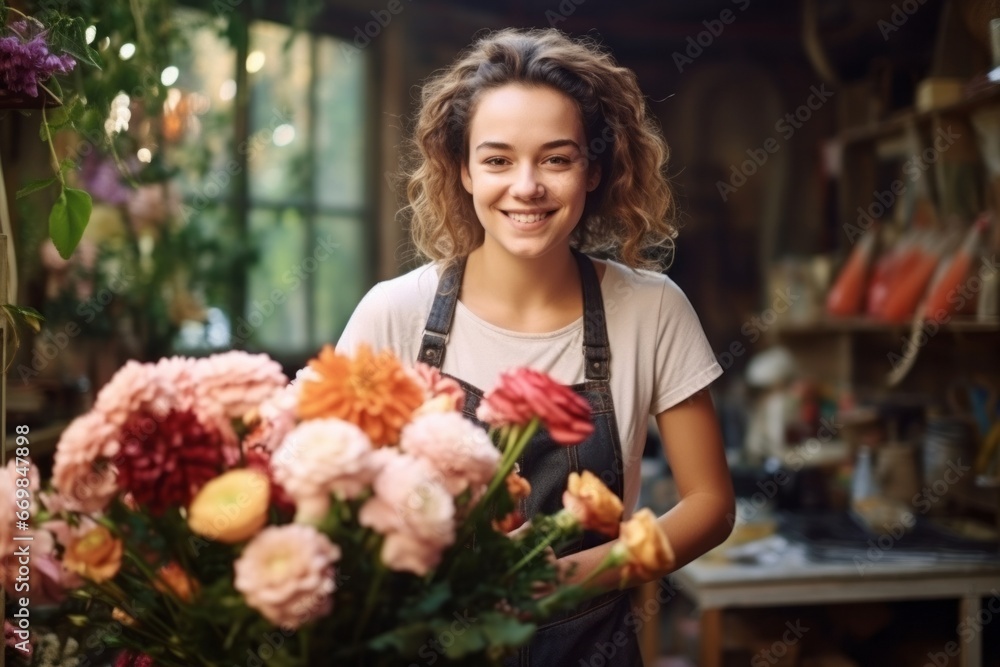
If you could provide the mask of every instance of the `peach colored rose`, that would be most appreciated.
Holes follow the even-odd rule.
[[[442,550],[452,544],[455,538],[455,509],[452,495],[437,481],[440,474],[425,461],[407,454],[381,455],[385,463],[374,484],[375,495],[362,506],[358,521],[383,535],[382,561],[393,571],[409,571],[422,577],[439,564]]]
[[[335,588],[334,563],[340,559],[341,550],[324,535],[311,526],[296,524],[269,526],[256,535],[248,544],[234,566],[235,575],[234,586],[244,597],[248,606],[257,610],[273,624],[294,629],[309,621],[326,615],[331,611]]]
[[[119,572],[123,551],[123,544],[121,540],[114,537],[104,525],[97,525],[69,544],[65,551],[63,562],[66,568],[93,582],[102,583],[114,577]]]
[[[492,526],[495,531],[503,533],[509,533],[518,528],[526,523],[525,517],[519,510],[515,510],[498,520],[492,521]]]
[[[188,510],[187,526],[196,534],[215,541],[231,544],[248,540],[261,530],[267,521],[270,496],[270,481],[265,473],[258,470],[244,469],[231,470],[208,482],[194,498]]]
[[[200,590],[199,584],[176,562],[172,562],[159,568],[157,572],[158,579],[152,584],[157,591],[166,594],[171,591],[176,597],[185,602],[189,602],[197,595]]]
[[[401,434],[399,446],[401,450],[428,462],[439,474],[440,483],[455,497],[471,487],[474,492],[488,484],[496,473],[500,460],[500,453],[484,430],[456,412],[438,412],[418,417],[405,426]]]
[[[137,623],[135,619],[123,610],[118,607],[114,607],[112,611],[112,619],[128,627],[133,627]]]
[[[584,399],[565,386],[558,383],[546,374],[527,368],[518,368],[501,373],[497,385],[486,394],[477,411],[477,418],[495,427],[501,427],[515,425],[524,426],[537,416],[554,442],[564,445],[575,445],[586,439],[593,431],[590,406]]]
[[[584,470],[582,475],[575,472],[570,473],[567,482],[567,489],[563,495],[563,506],[576,517],[585,529],[595,531],[616,538],[623,511],[622,502],[600,479],[589,470]]]
[[[636,512],[631,519],[621,524],[619,544],[626,551],[626,562],[622,568],[622,582],[645,582],[664,575],[671,570],[677,560],[667,537],[657,522],[656,517],[647,507]]]

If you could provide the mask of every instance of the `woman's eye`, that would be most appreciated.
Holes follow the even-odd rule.
[[[571,161],[567,157],[563,156],[553,156],[547,159],[550,164],[563,165],[568,165]]]
[[[500,157],[492,157],[485,160],[484,163],[489,166],[505,166],[508,162],[506,158]]]

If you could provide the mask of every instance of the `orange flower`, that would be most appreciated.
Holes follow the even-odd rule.
[[[199,585],[178,563],[172,562],[158,569],[157,574],[158,578],[154,583],[154,588],[164,594],[171,592],[184,602],[189,602],[199,591]]]
[[[531,492],[531,486],[527,479],[519,475],[515,470],[508,474],[505,480],[507,490],[513,501],[516,502],[528,498]]]
[[[114,538],[106,527],[99,525],[88,531],[68,546],[63,559],[64,566],[69,570],[93,582],[102,583],[114,577],[120,568],[123,551],[123,544],[121,540]]]
[[[616,538],[623,510],[622,502],[598,477],[586,469],[582,475],[575,472],[570,473],[567,483],[567,489],[563,495],[563,507],[576,517],[585,529],[602,533]]]
[[[674,553],[667,537],[657,522],[654,514],[646,507],[637,512],[630,520],[622,523],[619,544],[624,547],[626,561],[622,568],[622,581],[623,587],[628,582],[645,582],[666,574],[674,565],[676,561]]]
[[[525,524],[525,518],[517,509],[498,520],[492,521],[492,526],[495,531],[503,533],[509,533]]]
[[[298,415],[301,419],[338,418],[355,424],[365,432],[376,447],[397,443],[402,428],[410,419],[415,411],[424,401],[424,391],[390,351],[385,350],[376,355],[368,346],[360,345],[354,358],[339,354],[328,344],[308,365],[317,375],[303,381],[298,406]]]

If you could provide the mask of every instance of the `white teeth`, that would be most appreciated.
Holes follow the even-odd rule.
[[[516,222],[525,224],[538,222],[547,217],[548,213],[536,214],[521,214],[512,212],[507,214],[510,218]]]

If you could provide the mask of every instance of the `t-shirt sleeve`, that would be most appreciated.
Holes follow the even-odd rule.
[[[682,290],[669,277],[663,284],[660,306],[658,313],[654,394],[650,414],[656,415],[688,398],[708,385],[722,374],[723,370],[715,357],[695,310]]]

